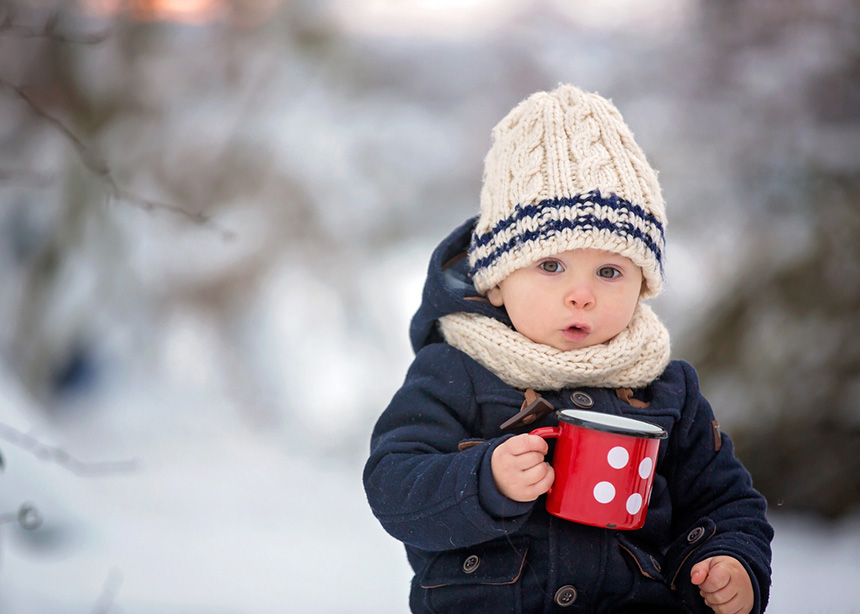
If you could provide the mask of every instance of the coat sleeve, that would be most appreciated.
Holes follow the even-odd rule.
[[[515,502],[501,495],[495,487],[490,467],[492,452],[506,437],[482,442],[462,451],[458,450],[459,442],[482,438],[474,429],[478,408],[470,375],[460,351],[444,344],[433,344],[421,350],[411,366],[404,383],[378,421],[372,434],[370,455],[364,470],[365,490],[373,513],[392,536],[408,545],[428,551],[438,551],[466,547],[514,532],[525,522],[534,504]]]
[[[697,375],[690,365],[682,362],[685,393],[685,401],[680,420],[672,434],[669,453],[673,455],[673,473],[669,480],[673,509],[673,523],[677,540],[668,551],[666,559],[675,576],[673,585],[680,593],[684,601],[696,611],[710,612],[698,594],[698,589],[690,581],[690,570],[695,563],[717,555],[732,556],[742,563],[750,576],[755,594],[754,614],[763,612],[768,600],[771,577],[771,541],[774,533],[766,518],[766,499],[753,488],[751,475],[735,457],[732,442],[726,434],[720,432],[709,403],[700,393]]]

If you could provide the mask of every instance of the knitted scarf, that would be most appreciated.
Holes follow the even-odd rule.
[[[669,361],[670,343],[668,331],[650,307],[640,302],[628,327],[608,342],[571,351],[563,351],[544,344],[536,343],[499,321],[489,317],[467,313],[453,313],[439,319],[441,332],[448,343],[467,354],[510,386],[518,389],[555,390],[567,387],[587,386],[613,388],[642,388],[662,374]]]

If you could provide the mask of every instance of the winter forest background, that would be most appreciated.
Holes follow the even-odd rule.
[[[393,613],[406,611],[410,573],[401,546],[379,528],[366,506],[359,478],[373,422],[401,381],[411,357],[406,333],[431,249],[450,229],[475,212],[491,127],[521,98],[564,81],[613,98],[660,176],[669,212],[667,290],[654,304],[673,334],[673,354],[698,366],[706,394],[769,503],[776,531],[772,612],[858,612],[852,587],[860,570],[860,136],[860,6],[852,0],[413,0],[0,0],[0,563],[0,611],[7,613]]]

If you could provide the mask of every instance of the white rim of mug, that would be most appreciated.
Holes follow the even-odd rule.
[[[559,419],[568,423],[603,432],[639,437],[657,439],[665,439],[669,434],[660,426],[644,421],[627,417],[585,410],[565,409],[557,412]]]

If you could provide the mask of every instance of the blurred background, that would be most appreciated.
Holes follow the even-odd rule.
[[[856,612],[849,588],[860,571],[860,170],[860,6],[852,0],[72,0],[0,1],[0,538],[0,611],[7,613],[405,613],[410,573],[401,545],[385,534],[368,511],[359,479],[373,423],[399,385],[412,356],[406,336],[431,250],[453,227],[475,212],[491,127],[524,96],[568,82],[612,98],[660,175],[669,214],[667,289],[654,305],[673,335],[673,354],[698,366],[705,393],[769,504],[776,531],[771,612]]]

